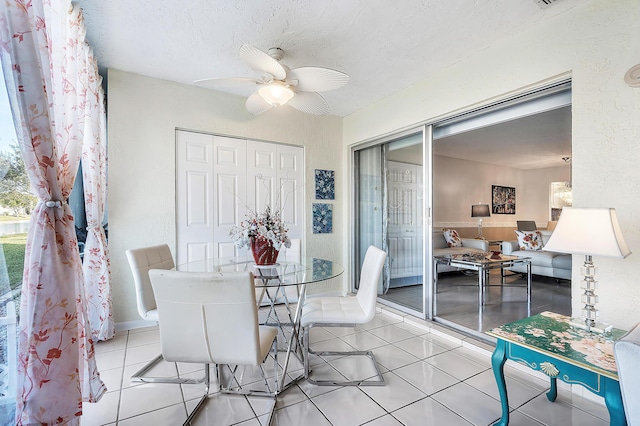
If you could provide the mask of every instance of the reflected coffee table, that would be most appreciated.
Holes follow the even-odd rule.
[[[529,312],[531,301],[531,259],[527,257],[522,257],[503,255],[499,255],[494,258],[489,254],[483,253],[474,254],[470,253],[468,254],[461,254],[434,256],[434,290],[437,294],[438,274],[437,269],[439,265],[446,265],[452,267],[474,271],[478,271],[478,304],[481,309],[485,302],[485,288],[489,283],[489,272],[493,269],[501,269],[501,285],[505,284],[505,271],[516,265],[525,265],[527,272],[526,274],[527,278],[527,307]]]

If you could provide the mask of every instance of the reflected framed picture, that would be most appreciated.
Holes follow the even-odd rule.
[[[492,185],[492,214],[515,214],[516,210],[516,188],[496,185]]]

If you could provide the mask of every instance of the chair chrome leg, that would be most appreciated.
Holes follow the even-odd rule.
[[[186,420],[182,425],[185,426],[191,425],[191,423],[208,398],[208,396],[210,385],[210,365],[206,363],[205,370],[205,377],[204,375],[205,383],[205,390],[204,394],[198,402],[196,406],[192,412],[191,412]]]
[[[142,382],[146,378],[142,376],[150,370],[157,364],[163,360],[162,354],[159,354],[152,360],[131,376],[131,381]]]
[[[310,383],[319,386],[385,386],[385,381],[372,351],[325,351],[317,352],[312,350],[309,345],[309,331],[315,325],[311,324],[304,328],[304,333],[303,340],[305,357],[304,358],[304,364],[305,378]],[[339,355],[354,356],[366,356],[371,360],[376,371],[376,380],[367,380],[370,378],[359,380],[346,381],[326,380],[316,380],[311,377],[309,365],[309,354],[321,356],[335,356]],[[337,326],[344,327],[346,324],[318,324],[318,326],[326,327],[327,326]]]
[[[222,372],[222,368],[220,364],[216,364],[216,373],[218,385],[218,392],[222,393],[222,388],[223,388],[222,384],[223,376]]]
[[[274,359],[274,390],[269,385],[268,380],[261,364],[259,366],[261,375],[265,383],[266,390],[245,389],[235,374],[238,366],[230,367],[232,366],[226,365],[231,375],[229,382],[225,385],[222,384],[223,378],[222,369],[221,365],[217,365],[218,383],[218,389],[220,393],[249,396],[268,397],[272,397],[276,398],[280,391],[279,386],[279,382],[278,371],[279,367],[278,362],[278,349],[277,336],[273,341],[270,353],[271,353]],[[237,387],[230,387],[233,382],[237,383]]]
[[[303,331],[303,341],[304,375],[305,379],[309,379],[310,372],[309,365],[309,331],[310,327],[305,327]]]
[[[274,404],[269,416],[267,426],[271,426],[273,421],[274,416],[276,409],[277,401],[277,397],[280,390],[279,386],[278,371],[279,367],[278,362],[278,356],[277,335],[272,344],[271,352],[273,356],[274,362],[274,390],[273,392]],[[284,378],[281,379],[284,381]]]
[[[154,383],[161,383],[184,384],[198,384],[205,383],[205,377],[198,379],[185,379],[177,377],[151,377],[143,376],[164,359],[161,353],[131,376],[131,382]]]
[[[271,350],[273,354],[274,364],[274,393],[276,397],[279,392],[279,385],[278,372],[279,368],[278,361],[278,354],[277,339],[277,335],[272,344],[272,348]]]

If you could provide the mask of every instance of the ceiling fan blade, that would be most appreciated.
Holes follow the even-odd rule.
[[[248,112],[253,115],[258,115],[270,109],[273,106],[268,103],[259,95],[257,91],[256,91],[247,99],[246,103],[246,107]]]
[[[260,81],[252,78],[209,78],[205,79],[194,80],[193,84],[200,85],[204,85],[212,87],[245,87],[260,84]]]
[[[320,115],[325,115],[329,114],[330,110],[329,106],[325,99],[317,93],[313,92],[297,92],[295,95],[287,104],[305,113]]]
[[[262,73],[268,73],[278,80],[284,80],[286,77],[286,72],[281,64],[266,53],[254,47],[247,44],[243,44],[240,49],[240,57],[255,71]]]
[[[300,67],[289,71],[288,79],[294,80],[298,80],[297,89],[298,90],[314,92],[334,90],[343,86],[351,79],[348,75],[342,72],[326,68],[318,67]]]

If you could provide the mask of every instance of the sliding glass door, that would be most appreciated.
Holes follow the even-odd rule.
[[[485,287],[483,302],[478,301],[479,290],[477,273],[463,268],[439,268],[437,290],[434,283],[433,254],[444,255],[451,252],[442,232],[443,228],[455,229],[461,237],[473,241],[478,239],[477,218],[472,217],[471,206],[477,204],[493,204],[493,186],[506,186],[518,190],[517,210],[506,212],[495,210],[484,221],[483,236],[491,251],[501,250],[501,242],[514,240],[515,219],[535,220],[542,229],[554,220],[558,209],[549,202],[551,182],[571,182],[571,81],[560,81],[544,87],[407,131],[365,143],[353,149],[355,194],[353,208],[356,226],[353,231],[354,252],[353,271],[356,284],[366,248],[372,243],[389,253],[383,276],[378,289],[378,302],[422,318],[431,319],[479,336],[487,329],[522,318],[535,309],[545,309],[551,305],[556,312],[570,312],[570,283],[558,282],[552,277],[534,276],[534,289],[531,305],[516,281],[521,275],[515,274],[503,278],[508,286],[503,285],[499,270]],[[464,254],[477,246],[479,241],[455,249]]]
[[[517,222],[524,220],[534,223],[544,242],[552,232],[551,223],[560,211],[553,202],[552,182],[569,182],[571,177],[571,84],[568,80],[554,84],[433,124],[432,155],[433,252],[438,255],[452,254],[442,234],[442,229],[454,229],[464,241],[457,249],[466,254],[478,246],[478,217],[473,217],[472,206],[482,204],[491,206],[490,216],[482,218],[482,236],[489,251],[509,250],[516,241]],[[438,272],[437,293],[434,297],[434,320],[482,337],[487,330],[546,310],[566,314],[571,314],[571,283],[556,276],[554,272],[538,269],[540,258],[533,257],[532,296],[528,299],[526,279],[520,274],[497,268],[490,271],[486,280],[479,280],[478,272],[462,267],[441,266]],[[509,188],[513,209],[500,208],[501,199],[493,189],[497,187]],[[480,291],[481,281],[485,287]],[[518,250],[521,257],[527,256]]]
[[[388,255],[381,282],[378,287],[379,299],[381,303],[389,304],[406,311],[423,314],[425,305],[424,268],[425,264],[424,247],[425,224],[424,217],[425,180],[423,153],[423,130],[419,129],[354,151],[356,193],[355,198],[356,222],[355,237],[357,270],[361,266],[368,245],[374,245],[386,251]],[[356,276],[355,283],[360,279]]]

